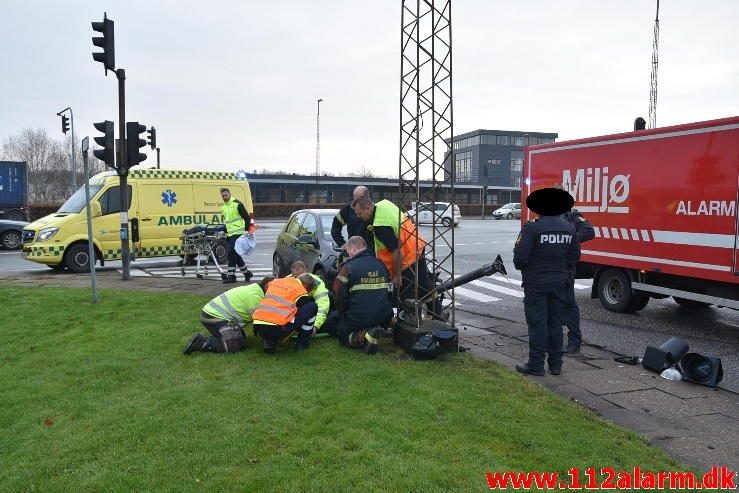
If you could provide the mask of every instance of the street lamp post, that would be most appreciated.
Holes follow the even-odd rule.
[[[66,117],[62,116],[64,112],[69,111],[70,115],[71,130],[72,138],[72,156],[71,169],[72,177],[71,175],[72,190],[73,194],[77,189],[76,180],[76,154],[75,149],[74,128],[74,124],[73,113],[71,107],[67,107],[56,114],[62,118],[63,124],[63,133],[67,134],[66,133],[66,128],[65,121]]]
[[[320,171],[320,104],[324,99],[317,99],[317,133],[316,156],[316,203],[318,203],[318,190]]]

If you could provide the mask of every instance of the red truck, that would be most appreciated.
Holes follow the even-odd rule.
[[[714,305],[739,309],[739,224],[737,210],[739,198],[739,116],[722,119],[528,147],[524,150],[523,197],[538,188],[561,186],[575,198],[575,207],[594,225],[596,237],[583,245],[577,278],[593,278],[592,298],[598,298],[606,309],[618,312],[633,312],[644,308],[650,299],[671,297],[682,306],[691,308]],[[525,208],[521,222],[531,219],[532,212]]]

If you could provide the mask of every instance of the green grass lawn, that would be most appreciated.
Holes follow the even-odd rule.
[[[601,421],[596,415],[495,364],[459,354],[428,362],[411,361],[384,339],[380,354],[372,357],[340,347],[334,339],[317,339],[309,351],[298,353],[286,349],[273,356],[264,354],[250,333],[247,352],[229,355],[180,353],[189,335],[202,328],[197,317],[207,298],[188,295],[102,290],[100,305],[90,304],[89,290],[2,287],[0,293],[4,305],[0,349],[0,491],[300,491],[486,491],[486,471],[566,471],[571,467],[608,466],[625,471],[636,465],[653,471],[681,469],[678,465],[632,433]]]

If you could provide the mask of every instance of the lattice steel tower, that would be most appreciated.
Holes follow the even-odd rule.
[[[656,122],[657,90],[658,60],[659,21],[659,0],[657,0],[657,8],[654,27],[651,74],[650,89],[650,94],[649,117],[648,128],[656,128]]]
[[[455,200],[454,188],[455,176],[452,146],[453,130],[451,0],[403,0],[402,11],[400,112],[400,154],[399,171],[400,207],[409,207],[414,202],[446,202],[453,204]],[[445,226],[440,222],[433,221],[431,236],[426,235],[429,269],[443,279],[454,278],[454,226]],[[449,323],[454,324],[453,289],[445,294],[445,306],[449,307],[450,316]],[[431,180],[431,187],[422,190],[418,182],[422,180]],[[423,304],[416,290],[417,310]],[[418,272],[414,272],[417,286]],[[409,241],[419,241],[416,236]]]

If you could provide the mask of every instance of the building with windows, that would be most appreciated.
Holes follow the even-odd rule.
[[[453,137],[453,164],[456,175],[456,185],[473,184],[488,187],[512,187],[520,189],[522,183],[523,147],[530,145],[552,143],[558,137],[558,133],[549,133],[495,130],[487,130],[480,129]],[[487,204],[492,197],[488,197]]]

